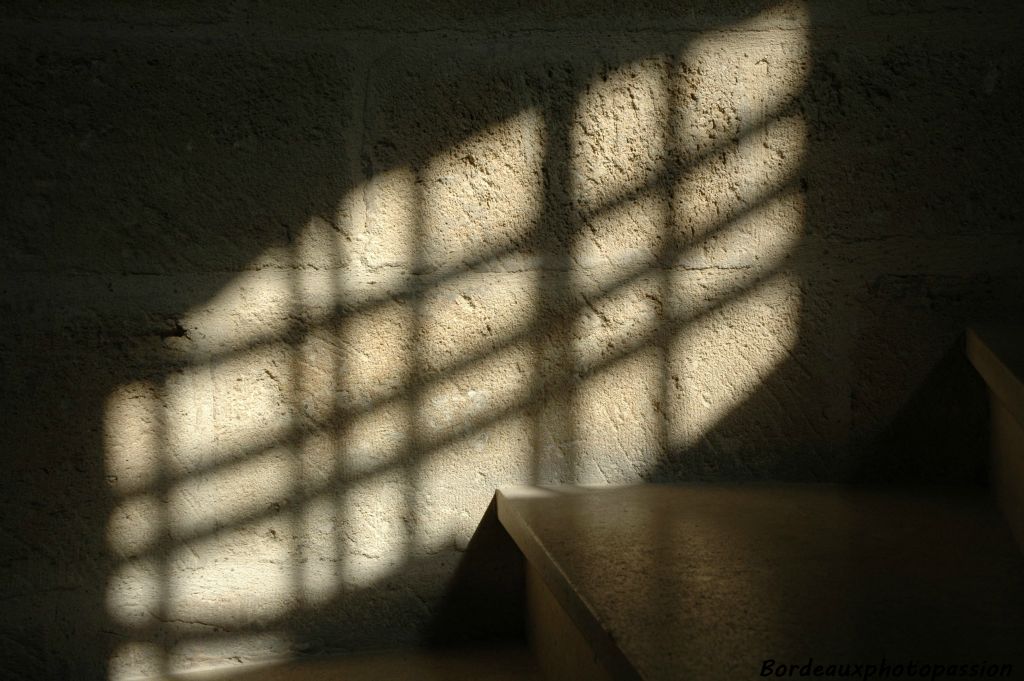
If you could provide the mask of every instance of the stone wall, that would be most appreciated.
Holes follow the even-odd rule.
[[[30,678],[110,678],[291,655],[407,645],[419,640],[496,486],[524,483],[787,479],[974,482],[983,478],[982,390],[960,356],[959,339],[971,321],[1018,319],[1024,303],[1020,190],[1024,158],[1020,117],[1024,70],[1016,3],[927,2],[519,3],[488,11],[477,2],[395,3],[364,13],[311,2],[298,14],[250,2],[117,4],[97,1],[61,7],[8,2],[0,47],[2,184],[0,376],[3,380],[2,602],[0,671]]]

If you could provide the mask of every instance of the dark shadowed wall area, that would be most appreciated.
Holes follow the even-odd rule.
[[[293,12],[263,3],[6,3],[0,33],[0,137],[3,153],[0,265],[3,490],[0,499],[0,676],[97,680],[271,658],[414,644],[431,628],[448,582],[496,487],[518,483],[749,480],[982,482],[984,391],[960,355],[966,323],[1019,318],[1024,302],[1022,214],[1024,57],[1019,49],[1024,9],[1014,2],[650,2],[476,3],[385,3],[361,13],[317,1]]]

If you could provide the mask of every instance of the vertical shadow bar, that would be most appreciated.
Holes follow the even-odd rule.
[[[302,366],[300,355],[304,351],[303,344],[307,334],[299,280],[301,263],[298,254],[300,235],[293,234],[289,227],[288,240],[289,268],[287,272],[288,292],[288,310],[293,330],[288,336],[287,343],[290,362],[288,370],[286,393],[289,426],[288,431],[296,434],[292,442],[287,443],[287,449],[290,460],[290,483],[288,487],[288,500],[306,499],[305,492],[304,450],[310,440],[304,436],[306,430],[301,402]],[[290,509],[291,538],[290,575],[293,612],[303,612],[305,604],[304,587],[302,571],[305,555],[305,516],[308,505],[308,501],[299,503]]]
[[[160,650],[159,673],[164,676],[170,674],[170,642],[166,624],[170,618],[170,609],[172,596],[170,568],[171,563],[172,539],[170,524],[170,490],[168,457],[172,446],[168,436],[167,413],[168,384],[166,378],[155,385],[156,408],[153,413],[156,420],[154,442],[158,449],[155,459],[157,467],[154,486],[158,510],[155,516],[156,528],[154,534],[156,545],[161,547],[156,556],[156,573],[159,589],[155,612],[150,615],[154,618],[155,644]]]
[[[414,222],[411,226],[411,249],[410,264],[413,281],[411,298],[412,320],[410,335],[411,356],[409,360],[410,371],[408,401],[410,409],[408,448],[402,466],[404,477],[404,494],[405,511],[402,517],[406,524],[406,561],[411,562],[415,550],[420,549],[421,529],[416,509],[420,471],[420,458],[426,453],[427,439],[424,435],[426,417],[423,408],[423,386],[426,380],[427,365],[423,350],[425,309],[424,284],[419,278],[427,272],[428,264],[424,256],[426,244],[424,194],[423,190],[422,167],[418,163],[412,168],[414,181],[412,188]]]
[[[552,94],[544,104],[544,156],[542,166],[544,194],[541,215],[537,225],[536,242],[540,257],[537,297],[536,344],[537,368],[533,393],[536,401],[534,423],[534,482],[575,482],[579,464],[576,437],[575,388],[576,372],[572,333],[575,315],[571,315],[573,290],[572,279],[572,241],[577,229],[572,199],[569,136],[574,108],[574,94],[571,88],[559,87],[559,83],[549,83]],[[546,459],[545,428],[551,428],[551,459]]]

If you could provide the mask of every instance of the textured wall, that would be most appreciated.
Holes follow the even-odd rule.
[[[1019,125],[1024,78],[1016,3],[794,2],[570,3],[482,10],[478,3],[396,4],[365,15],[313,2],[300,15],[249,3],[81,3],[72,10],[8,2],[0,47],[2,186],[0,375],[3,379],[2,484],[0,671],[35,678],[104,678],[293,654],[408,644],[419,638],[495,487],[529,481],[978,479],[978,385],[958,355],[957,340],[969,320],[1018,317],[1024,304],[1020,186],[1024,168],[1024,136]]]

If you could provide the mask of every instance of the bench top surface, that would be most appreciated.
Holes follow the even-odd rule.
[[[644,679],[726,679],[759,677],[765,660],[802,665],[812,657],[816,664],[944,663],[1024,663],[1024,558],[998,512],[983,494],[951,490],[925,491],[863,489],[826,485],[694,485],[643,485],[613,488],[511,488],[498,492],[499,517],[526,556],[539,569],[551,591],[597,649],[610,641]]]

